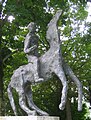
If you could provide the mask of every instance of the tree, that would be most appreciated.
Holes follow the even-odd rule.
[[[2,19],[3,15],[2,16],[3,9],[2,11],[3,6],[0,2],[0,115],[4,114],[3,113],[3,109],[2,111],[3,105],[3,74],[4,76],[3,69],[3,63],[2,54],[1,49],[2,51],[1,46],[2,48],[1,42],[2,44],[2,29],[4,20]]]

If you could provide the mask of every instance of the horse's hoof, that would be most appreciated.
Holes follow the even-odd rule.
[[[44,116],[49,116],[49,114],[45,112],[43,115]]]
[[[49,116],[48,112],[47,114],[46,112],[45,116]]]
[[[37,115],[36,111],[33,111],[33,114],[31,115],[36,116]]]
[[[59,104],[59,108],[60,110],[64,110],[65,106],[61,104]]]
[[[27,115],[29,116],[36,116],[37,114],[35,110],[33,111],[32,112]]]
[[[50,115],[46,112],[44,112],[39,114],[42,116],[48,116]]]

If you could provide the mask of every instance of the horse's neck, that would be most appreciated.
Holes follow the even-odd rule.
[[[58,11],[50,22],[49,21],[48,28],[46,36],[47,40],[48,41],[50,45],[50,49],[42,56],[44,57],[50,55],[50,56],[54,53],[58,54],[57,53],[59,54],[60,52],[60,44],[61,44],[59,35],[58,30],[58,28],[57,23],[62,12],[60,11]]]
[[[61,53],[60,44],[56,45],[58,44],[51,44],[50,49],[50,50],[53,54],[55,51],[56,55],[58,52],[58,55],[60,51]]]
[[[60,45],[59,44],[57,45],[51,45],[49,49],[43,56],[52,56],[54,54],[60,54],[61,52]]]
[[[48,27],[52,26],[53,25],[57,25],[57,23],[59,19],[60,16],[58,15],[59,16],[54,16],[52,20],[49,22]]]

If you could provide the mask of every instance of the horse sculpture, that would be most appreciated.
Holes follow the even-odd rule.
[[[62,91],[61,102],[59,106],[59,107],[62,111],[65,107],[67,96],[67,87],[68,89],[67,81],[65,75],[66,74],[68,74],[75,83],[77,85],[78,89],[78,110],[81,111],[82,107],[82,86],[80,82],[71,69],[64,61],[62,57],[61,49],[60,48],[61,42],[58,30],[57,24],[59,19],[62,14],[62,11],[60,10],[58,10],[51,20],[48,25],[48,28],[46,36],[47,40],[49,43],[50,47],[48,51],[43,55],[40,57],[39,58],[39,74],[42,79],[43,77],[43,81],[38,81],[41,82],[48,80],[52,77],[53,73],[57,75],[59,79],[60,80],[61,80],[63,87]],[[13,88],[18,92],[19,96],[19,104],[22,109],[29,115],[36,115],[36,113],[40,114],[41,115],[47,115],[49,114],[44,111],[43,111],[36,106],[33,101],[32,96],[32,91],[30,87],[29,88],[29,83],[30,85],[38,82],[34,79],[34,74],[32,70],[33,66],[33,64],[29,63],[26,65],[21,66],[16,70],[15,70],[13,75],[12,75],[10,83],[9,83],[7,91],[8,91],[8,95],[10,100],[11,105],[15,115],[17,115],[17,111],[15,106],[13,97],[12,92],[12,88]],[[26,97],[30,108],[34,109],[32,110],[31,110],[27,107],[26,102]]]

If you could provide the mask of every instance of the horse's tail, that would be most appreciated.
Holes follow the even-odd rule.
[[[7,89],[8,95],[12,109],[13,109],[15,115],[17,115],[16,107],[14,101],[14,99],[12,93],[12,89],[11,84],[9,84]]]

